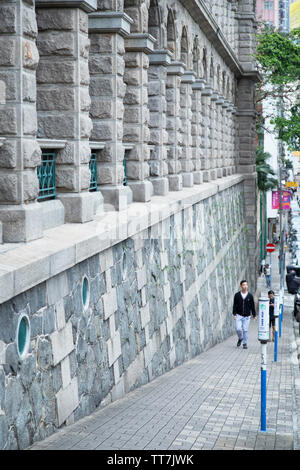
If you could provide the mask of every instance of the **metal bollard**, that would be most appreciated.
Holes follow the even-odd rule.
[[[261,431],[266,431],[266,400],[267,366],[267,343],[269,339],[269,297],[259,297],[259,314],[258,335],[258,339],[261,343]]]

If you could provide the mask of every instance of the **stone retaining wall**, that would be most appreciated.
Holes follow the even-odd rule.
[[[244,219],[244,204],[243,181],[172,214],[157,223],[56,275],[0,305],[0,397],[0,449],[21,449],[52,434],[62,425],[71,423],[131,391],[223,340],[235,331],[231,313],[233,296],[242,277],[247,276],[247,230]],[[30,321],[30,347],[25,357],[20,359],[17,349],[17,327],[21,314],[26,314]],[[83,306],[82,287],[85,276],[88,282],[87,305]]]

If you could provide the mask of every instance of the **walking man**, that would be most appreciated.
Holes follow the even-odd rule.
[[[233,309],[233,317],[236,323],[236,330],[238,337],[237,348],[243,343],[243,349],[247,349],[248,331],[251,315],[252,314],[255,319],[256,315],[254,300],[253,296],[248,290],[248,284],[246,280],[242,280],[240,283],[241,290],[235,294],[234,298]]]

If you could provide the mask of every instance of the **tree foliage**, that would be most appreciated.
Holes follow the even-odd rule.
[[[265,152],[261,149],[256,149],[256,161],[257,181],[257,185],[260,191],[265,192],[269,190],[277,188],[278,184],[277,179],[272,177],[276,174],[271,167],[266,161],[272,156],[267,152]]]
[[[281,32],[269,27],[263,27],[257,37],[257,48],[256,59],[258,64],[258,68],[263,78],[257,90],[257,103],[267,98],[273,98],[275,103],[279,103],[280,107],[283,112],[274,114],[271,121],[274,125],[280,139],[287,143],[288,147],[292,150],[300,148],[300,104],[295,101],[295,97],[300,96],[300,28],[294,30],[289,33]]]

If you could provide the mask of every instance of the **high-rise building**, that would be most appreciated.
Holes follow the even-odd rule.
[[[257,0],[256,7],[256,13],[258,22],[263,22],[275,27],[275,29],[287,32],[289,31],[290,13],[290,6],[291,0]]]
[[[291,30],[300,27],[300,0],[291,0],[290,11],[290,28]]]

